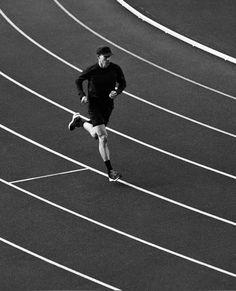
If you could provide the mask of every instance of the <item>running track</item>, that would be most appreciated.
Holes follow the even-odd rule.
[[[235,189],[236,172],[235,168],[236,102],[235,66],[186,45],[164,34],[135,18],[114,1],[102,0],[95,2],[90,0],[44,1],[24,1],[1,1],[1,74],[1,225],[0,230],[1,274],[0,287],[5,290],[165,290],[218,289],[233,290],[236,286],[235,239]],[[79,111],[86,117],[86,108],[79,105],[74,82],[80,70],[95,61],[94,52],[97,46],[108,42],[114,52],[114,61],[121,65],[126,75],[128,87],[118,100],[109,128],[109,136],[113,165],[123,173],[123,179],[118,183],[108,183],[101,160],[97,152],[97,144],[82,131],[68,132],[67,125],[74,111]]]

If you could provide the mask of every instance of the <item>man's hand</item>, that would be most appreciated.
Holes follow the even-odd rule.
[[[83,96],[81,99],[81,103],[83,104],[88,103],[88,97],[87,96]]]
[[[114,90],[112,90],[109,95],[109,97],[112,99],[116,99],[114,98],[118,95],[116,91]]]

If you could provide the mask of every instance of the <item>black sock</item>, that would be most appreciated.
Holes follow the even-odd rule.
[[[112,168],[110,160],[108,160],[104,162],[106,166],[108,172],[112,170],[114,168]]]

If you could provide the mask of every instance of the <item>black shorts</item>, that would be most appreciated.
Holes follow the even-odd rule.
[[[88,113],[90,118],[90,122],[91,122],[93,126],[101,125],[103,124],[106,126],[108,124],[110,116],[114,107],[113,102],[106,103],[94,102],[89,102],[88,109]]]

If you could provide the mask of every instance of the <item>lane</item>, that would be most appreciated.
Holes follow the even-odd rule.
[[[160,104],[176,111],[210,124],[215,125],[223,129],[231,129],[235,131],[234,121],[235,115],[235,106],[234,102],[224,102],[218,94],[205,92],[207,90],[197,88],[184,84],[172,76],[167,78],[166,73],[158,72],[140,62],[129,57],[125,54],[115,51],[117,58],[124,68],[128,79],[128,89],[137,95],[144,96],[149,100]],[[85,67],[88,63],[94,53],[94,48],[101,43],[98,39],[90,34],[63,14],[60,10],[58,18],[55,8],[50,5],[44,13],[39,15],[40,7],[34,9],[30,6],[28,7],[24,1],[26,6],[25,13],[29,13],[23,20],[17,11],[12,12],[14,17],[18,16],[16,23],[23,27],[25,31],[43,43],[47,42],[47,46],[51,47],[53,51],[61,53],[63,57],[67,53],[69,62],[73,58],[76,65],[80,57],[80,67]],[[53,34],[53,31],[58,31],[59,26],[61,34]],[[45,21],[41,23],[41,15],[45,15]],[[37,26],[30,25],[30,21],[37,22]],[[145,82],[146,86],[139,86],[137,89],[137,84],[144,84]],[[222,84],[223,81],[216,80],[218,84]],[[229,72],[233,74],[233,70],[226,70]],[[221,78],[225,75],[220,72]],[[49,27],[54,28],[49,32]],[[226,88],[231,88],[228,83]],[[134,70],[138,72],[138,74],[134,74]],[[65,41],[61,42],[62,36]],[[232,79],[227,76],[228,81]],[[67,24],[62,26],[62,22]],[[70,48],[68,48],[68,43],[70,43]],[[215,67],[215,72],[219,72]],[[10,16],[12,14],[7,10]],[[234,81],[229,83],[233,85]],[[160,88],[159,83],[163,85]],[[189,64],[188,67],[193,67]]]
[[[111,290],[89,281],[66,271],[51,265],[39,259],[37,259],[30,255],[25,253],[13,246],[8,244],[1,241],[0,245],[1,263],[0,267],[1,273],[1,279],[0,286],[2,290],[57,290],[55,289],[61,290],[62,288],[66,290],[71,289],[75,290],[79,288],[85,290],[96,290],[99,286],[99,290]]]
[[[117,110],[114,114],[114,127],[123,129],[128,134],[133,135],[134,129],[136,128],[139,121],[138,128],[142,127],[143,130],[137,132],[137,138],[176,154],[213,167],[220,170],[224,170],[230,173],[234,168],[234,162],[232,166],[232,157],[235,151],[234,143],[230,139],[225,139],[224,136],[219,136],[214,134],[209,135],[209,129],[200,130],[198,125],[189,123],[185,120],[181,120],[177,117],[173,116],[169,119],[169,114],[162,112],[157,117],[155,108],[150,109],[148,105],[142,106],[134,100],[127,100],[126,102],[117,102]],[[58,83],[60,77],[64,80],[69,81],[63,66],[55,60],[50,57],[46,58],[45,54],[36,48],[36,52],[39,52],[39,55],[34,55],[34,45],[26,43],[21,43],[22,39],[20,38],[19,45],[26,45],[25,49],[21,52],[27,52],[26,56],[21,56],[22,62],[27,57],[29,53],[35,56],[35,60],[27,64],[28,66],[27,72],[32,71],[35,73],[28,79],[26,75],[27,82],[33,83],[35,87],[40,87],[41,91],[46,91],[56,97],[61,105],[66,104],[70,99],[65,99],[63,91],[61,91],[62,86],[58,87],[47,80],[53,75],[54,77],[56,72],[63,70],[65,77],[57,73]],[[146,124],[142,122],[143,119],[149,120],[149,124],[157,124],[156,130],[146,131]],[[12,60],[10,57],[6,71],[13,65]],[[40,63],[40,70],[35,70],[35,63]],[[120,111],[127,114],[127,119],[120,115]],[[199,146],[199,140],[205,143],[200,150]],[[19,67],[20,78],[22,78],[22,67]],[[194,144],[197,149],[189,146],[190,144]],[[14,75],[18,72],[18,67],[14,71]],[[64,88],[65,93],[67,90],[68,83]],[[127,127],[125,120],[129,121],[129,126]],[[12,49],[12,55],[15,50],[15,45]],[[81,107],[82,113],[87,110]],[[226,163],[222,164],[221,156]],[[222,145],[226,142],[225,150]],[[52,63],[48,69],[48,62]],[[132,112],[132,119],[130,119],[130,112]],[[40,51],[42,54],[43,59],[41,58]],[[206,150],[207,152],[207,160],[206,159]],[[125,99],[121,97],[121,101]],[[230,156],[227,158],[227,153]],[[12,43],[10,41],[9,47]],[[46,83],[50,85],[45,86]],[[176,127],[178,124],[178,130]],[[178,139],[178,145],[176,142]]]
[[[157,22],[186,36],[218,50],[231,55],[235,57],[234,44],[236,41],[232,32],[232,28],[236,26],[235,19],[236,6],[234,1],[216,1],[212,2],[210,1],[191,3],[188,1],[180,1],[172,0],[167,2],[162,0],[154,1],[151,0],[147,1],[140,0],[136,1],[130,0],[125,1],[137,9],[143,14]],[[174,6],[176,10],[172,10]],[[198,25],[195,25],[197,21]]]
[[[126,290],[134,287],[137,290],[142,290],[147,286],[154,287],[159,280],[159,285],[171,287],[178,285],[183,288],[190,287],[199,282],[196,286],[203,287],[210,287],[218,286],[230,288],[235,283],[235,279],[216,272],[212,270],[203,269],[189,262],[174,258],[171,256],[116,235],[108,231],[78,219],[59,210],[57,210],[38,201],[32,203],[32,198],[26,197],[22,192],[19,196],[19,191],[9,189],[8,186],[1,184],[1,189],[4,194],[4,208],[1,202],[1,211],[2,215],[1,226],[1,233],[10,240],[25,247],[38,252],[42,255],[66,264],[70,267],[75,269],[79,269],[91,274],[96,274],[98,278],[109,280],[109,282],[119,284],[119,288]],[[171,268],[168,274],[164,275],[166,272],[166,268]],[[203,281],[206,275],[208,276],[208,281]],[[171,283],[169,277],[170,272],[172,276]],[[164,262],[166,267],[162,268]],[[28,204],[32,206],[28,209]],[[156,290],[151,287],[150,290]]]

